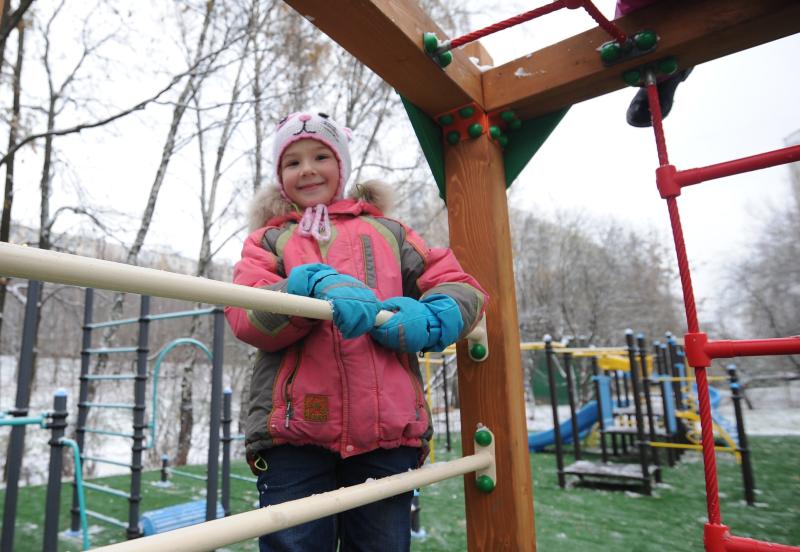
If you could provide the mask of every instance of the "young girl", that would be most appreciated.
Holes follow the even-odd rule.
[[[372,181],[356,186],[347,200],[342,197],[351,167],[348,143],[351,132],[322,114],[294,113],[278,124],[273,151],[278,185],[264,190],[254,198],[250,233],[234,272],[234,283],[328,300],[333,306],[333,321],[322,321],[230,307],[225,312],[236,337],[258,348],[252,379],[246,430],[247,459],[258,480],[261,506],[275,504],[402,472],[420,466],[427,454],[432,430],[415,353],[419,351],[439,351],[471,331],[482,315],[487,297],[476,281],[464,272],[450,249],[430,249],[412,229],[383,215],[390,197],[387,185]],[[410,547],[410,506],[411,492],[259,538],[261,550],[303,551],[342,550],[407,551]],[[380,328],[373,325],[379,309],[396,312]]]

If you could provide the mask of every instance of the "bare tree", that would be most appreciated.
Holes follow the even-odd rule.
[[[759,233],[747,247],[747,255],[731,266],[727,291],[728,300],[724,314],[740,318],[744,323],[733,331],[745,337],[786,337],[800,334],[800,249],[800,185],[795,182],[788,190],[790,201],[784,201],[780,207],[771,207]],[[791,370],[800,376],[800,359],[796,356],[772,357],[768,363],[772,371]]]
[[[14,148],[18,139],[19,127],[21,123],[20,116],[20,100],[22,71],[24,59],[24,49],[25,27],[24,21],[20,21],[18,28],[18,36],[17,53],[12,82],[12,111],[9,126],[9,150]],[[15,160],[12,155],[6,166],[3,207],[0,219],[0,241],[8,243],[10,236],[11,215],[13,202]],[[0,334],[1,336],[4,317],[7,282],[5,278],[0,284]],[[5,40],[2,41],[4,48]]]
[[[23,18],[33,2],[33,0],[21,0],[16,9],[11,10],[10,0],[3,0],[2,6],[0,6],[2,13],[0,20],[0,69],[4,62],[6,42],[13,30],[19,27],[23,20]]]

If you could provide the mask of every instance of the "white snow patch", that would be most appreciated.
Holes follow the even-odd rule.
[[[493,68],[493,65],[489,64],[487,65],[482,65],[479,58],[470,55],[469,60],[482,72],[488,71],[488,70]]]
[[[532,73],[525,71],[525,69],[521,67],[520,67],[515,70],[514,75],[515,77],[520,78],[531,76],[532,76]]]

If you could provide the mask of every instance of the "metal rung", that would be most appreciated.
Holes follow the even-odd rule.
[[[229,476],[230,478],[234,479],[248,482],[255,483],[259,480],[258,479],[254,477],[253,477],[242,476],[235,474],[230,473]]]
[[[124,353],[137,352],[139,348],[135,347],[117,347],[115,348],[106,348],[84,349],[82,352],[89,354],[103,354],[120,353]]]
[[[121,409],[127,409],[132,410],[135,408],[135,404],[124,403],[100,403],[86,402],[81,404],[88,408],[98,408]]]
[[[97,457],[83,455],[82,458],[83,461],[90,461],[107,464],[114,465],[122,467],[130,468],[132,466],[128,463]]]
[[[113,327],[136,323],[140,320],[137,318],[127,318],[129,319],[112,320],[100,322],[92,323],[83,326],[88,329],[95,329],[109,327]]]
[[[83,377],[88,380],[133,380],[137,378],[136,374],[122,374],[120,375],[87,375]]]
[[[134,434],[130,433],[124,433],[105,430],[93,428],[83,428],[83,431],[90,433],[111,436],[115,436],[129,438],[135,438]]]
[[[85,482],[83,484],[84,488],[85,488],[112,495],[127,499],[131,498],[130,497],[129,493],[108,487],[91,483]]]
[[[214,313],[216,309],[215,307],[204,309],[200,309],[159,314],[150,315],[146,318],[151,321],[190,317],[209,315]]]
[[[186,472],[175,470],[171,468],[168,468],[168,472],[171,474],[202,481],[207,481],[207,476],[201,476],[193,474]]]
[[[116,526],[124,528],[128,528],[128,524],[122,521],[112,517],[93,511],[87,509],[85,511],[87,515]]]
[[[235,435],[231,436],[231,440],[236,441],[243,440],[245,439],[245,435],[243,434],[237,434],[239,435]]]

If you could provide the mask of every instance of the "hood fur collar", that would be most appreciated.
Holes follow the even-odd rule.
[[[248,233],[265,225],[267,221],[278,216],[287,215],[296,210],[293,204],[282,196],[277,185],[270,185],[263,188],[256,193],[251,202],[248,213]],[[392,188],[386,183],[376,180],[370,180],[350,187],[346,198],[369,203],[385,214],[390,211],[394,203],[394,196]]]

